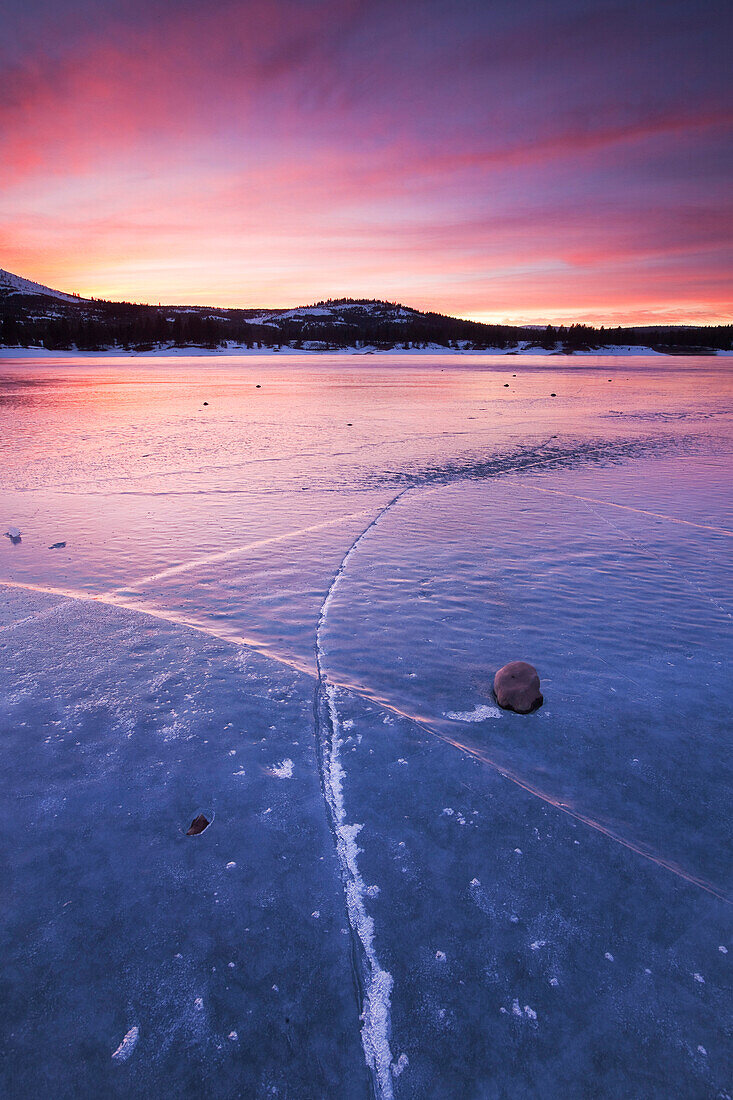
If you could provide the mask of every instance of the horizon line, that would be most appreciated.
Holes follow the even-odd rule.
[[[423,313],[489,326],[524,328],[539,327],[568,328],[573,324],[605,329],[670,327],[689,328],[713,328],[733,325],[733,310],[728,317],[710,314],[696,320],[684,315],[688,312],[681,309],[681,320],[649,319],[640,321],[614,318],[607,314],[577,315],[566,312],[564,317],[530,316],[509,317],[505,314],[499,315],[486,311],[450,313],[428,306],[414,306],[396,298],[353,294],[317,298],[311,301],[285,305],[239,305],[190,300],[172,301],[144,301],[129,297],[113,297],[62,289],[24,275],[19,275],[3,267],[5,273],[57,293],[72,297],[82,302],[103,302],[111,304],[127,304],[149,308],[239,310],[262,312],[284,312],[337,302],[382,302]],[[667,313],[672,307],[660,307],[659,313]]]

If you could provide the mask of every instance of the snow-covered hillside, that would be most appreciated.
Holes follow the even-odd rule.
[[[52,289],[0,268],[0,348],[103,352],[107,350],[147,354],[199,348],[205,351],[261,351],[265,349],[317,352],[436,351],[524,354],[635,354],[640,347],[664,354],[691,355],[730,353],[733,349],[732,326],[685,328],[679,326],[599,328],[583,324],[544,327],[489,324],[417,310],[389,300],[332,298],[290,308],[244,308],[136,303],[83,298]]]
[[[324,302],[309,306],[296,307],[288,310],[276,310],[264,311],[249,319],[251,323],[266,324],[280,323],[284,321],[330,321],[336,323],[353,323],[361,318],[376,321],[387,320],[391,322],[405,322],[420,316],[418,311],[396,304],[380,301],[345,301],[341,302]]]
[[[0,268],[0,296],[12,296],[16,295],[27,296],[43,296],[69,302],[85,301],[76,296],[61,292],[23,278]]]

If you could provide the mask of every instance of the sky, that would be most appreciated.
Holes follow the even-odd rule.
[[[24,277],[86,296],[175,304],[286,308],[335,296],[378,298],[491,322],[720,323],[733,318],[733,141],[733,7],[728,0],[319,0],[74,0],[4,0],[0,58],[0,266]]]

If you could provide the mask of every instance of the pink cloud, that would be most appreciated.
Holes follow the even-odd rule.
[[[0,242],[2,265],[47,282],[97,295],[235,304],[291,304],[333,294],[386,296],[441,310],[555,315],[564,310],[660,310],[667,297],[676,309],[721,315],[728,307],[726,257],[731,222],[722,139],[733,121],[711,62],[708,74],[688,63],[695,37],[707,32],[682,19],[613,8],[590,16],[559,3],[530,36],[508,4],[489,11],[458,2],[450,20],[429,2],[419,11],[413,4],[279,0],[217,4],[215,17],[194,5],[153,1],[128,19],[97,14],[87,30],[81,15],[72,35],[58,14],[52,30],[9,52],[0,80]],[[664,69],[676,63],[680,89]]]

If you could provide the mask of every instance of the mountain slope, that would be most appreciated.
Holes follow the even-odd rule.
[[[33,282],[0,268],[0,299],[14,297],[50,298],[68,302],[85,301],[77,296],[67,294]]]
[[[0,269],[0,347],[42,347],[52,350],[100,350],[117,348],[127,351],[193,347],[212,349],[226,345],[253,348],[288,346],[296,350],[321,351],[353,348],[374,349],[439,347],[461,350],[541,350],[558,353],[585,352],[604,347],[647,346],[661,351],[693,354],[732,347],[733,327],[696,328],[667,326],[638,328],[595,329],[585,325],[552,327],[492,325],[420,311],[392,302],[376,300],[333,299],[290,309],[231,309],[200,306],[168,306],[87,299],[57,291]]]

